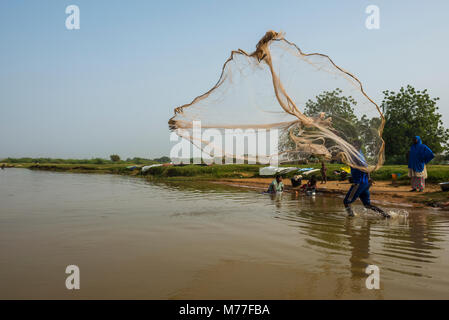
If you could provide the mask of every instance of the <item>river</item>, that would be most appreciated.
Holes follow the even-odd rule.
[[[319,195],[312,197],[287,194],[271,197],[249,188],[236,188],[210,183],[189,182],[153,183],[140,178],[112,175],[41,172],[24,169],[7,169],[0,172],[0,299],[7,299],[95,299],[217,299],[376,299],[449,299],[449,213],[440,210],[392,206],[386,209],[394,216],[388,221],[365,211],[359,204],[354,207],[358,215],[352,219],[346,217],[341,198]],[[67,265],[77,265],[80,271],[80,290],[68,290],[65,285]],[[365,269],[369,264],[379,267],[380,289],[367,289]]]

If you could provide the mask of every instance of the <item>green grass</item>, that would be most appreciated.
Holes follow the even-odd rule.
[[[377,171],[372,174],[373,179],[378,180],[391,180],[392,173],[400,173],[401,175],[398,179],[398,181],[409,181],[408,173],[408,169],[406,165],[386,165]],[[427,168],[428,177],[426,181],[431,183],[435,183],[449,181],[449,165],[428,165]]]
[[[201,166],[197,165],[175,166],[162,166],[150,168],[145,175],[155,178],[173,178],[177,177],[205,179],[236,178],[252,178],[259,177],[259,168],[264,166],[262,165],[233,164],[228,165],[221,165]],[[104,173],[127,174],[138,174],[139,170],[130,170],[125,167],[136,165],[140,167],[144,165],[126,162],[112,163],[102,164],[56,163],[42,163],[38,164],[30,163],[14,163],[15,166],[20,166],[25,168],[55,171],[87,172]],[[409,179],[407,175],[408,169],[406,165],[385,165],[377,171],[370,174],[374,180],[392,180],[392,173],[400,174],[398,181],[400,183],[408,183]],[[434,183],[449,181],[449,165],[427,165],[428,177],[427,182]],[[346,165],[340,164],[327,164],[328,180],[338,180],[339,177],[332,172],[338,170]],[[320,164],[310,164],[306,165],[282,165],[289,166],[320,168]],[[284,176],[287,178],[293,176],[296,172],[292,172]],[[318,171],[315,176],[321,176]]]
[[[32,163],[27,163],[25,164],[20,164],[21,167],[37,170],[55,171],[64,172],[66,171],[88,173],[88,172],[95,173],[103,173],[124,174],[128,174],[133,172],[125,167],[131,166],[127,163],[112,164],[71,164],[63,163],[65,164],[45,163],[36,164]]]
[[[222,178],[235,178],[254,177],[258,175],[260,165],[231,164],[233,165],[222,165],[200,166],[196,165],[176,166],[163,166],[150,168],[146,174],[149,175],[161,177],[199,177]]]
[[[192,165],[180,166],[156,167],[150,169],[147,174],[160,177],[199,177],[222,178],[243,178],[260,177],[258,173],[261,165],[239,165],[234,164],[230,165],[223,165],[201,166]],[[386,165],[370,175],[375,180],[392,180],[392,173],[400,175],[398,179],[399,182],[409,182],[408,169],[406,165]],[[427,166],[428,176],[427,182],[434,183],[449,181],[449,165],[431,165]],[[346,166],[339,164],[327,164],[328,180],[338,180],[339,177],[332,172]],[[320,164],[314,164],[310,165],[301,165],[297,167],[303,167],[320,168]],[[288,178],[294,175],[295,171],[285,175]],[[315,175],[320,176],[319,171]]]

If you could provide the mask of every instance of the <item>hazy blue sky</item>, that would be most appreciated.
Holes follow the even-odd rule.
[[[188,102],[197,95],[207,90],[216,82],[223,63],[232,49],[253,50],[257,42],[268,29],[285,31],[287,39],[296,43],[306,52],[320,52],[328,54],[338,64],[357,75],[364,83],[367,93],[380,103],[383,89],[399,90],[400,86],[410,84],[420,89],[429,88],[431,96],[440,96],[439,104],[445,123],[449,128],[449,1],[300,1],[237,1],[189,0],[181,1],[43,0],[39,1],[1,0],[0,8],[0,157],[16,156],[87,157],[106,157],[115,152],[123,158],[131,156],[155,157],[169,154],[170,144],[167,123],[175,107]],[[365,29],[366,8],[370,3],[380,7],[380,30]],[[81,30],[67,30],[65,8],[71,4],[79,5]]]

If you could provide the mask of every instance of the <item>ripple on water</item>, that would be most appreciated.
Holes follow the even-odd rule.
[[[135,287],[128,284],[144,278],[153,283],[159,283],[161,291],[180,291],[197,277],[201,278],[204,271],[225,260],[238,262],[220,270],[220,275],[240,274],[237,266],[250,262],[259,266],[271,266],[263,270],[252,270],[244,275],[270,279],[274,276],[293,284],[307,271],[311,289],[316,285],[315,279],[326,279],[340,287],[338,292],[350,292],[364,283],[365,269],[369,263],[380,266],[384,294],[390,294],[394,298],[403,298],[449,291],[449,215],[439,211],[381,205],[392,217],[388,220],[364,208],[360,203],[354,205],[356,217],[348,219],[340,198],[321,195],[310,197],[287,194],[277,197],[262,194],[258,191],[204,183],[152,183],[138,178],[98,175],[54,174],[24,171],[8,171],[0,181],[0,240],[0,260],[4,274],[0,275],[1,282],[14,286],[8,279],[19,279],[20,275],[14,270],[46,266],[63,265],[67,256],[99,270],[112,263],[119,270],[134,270],[123,275],[121,291]],[[264,287],[264,281],[254,281],[269,293],[276,289],[276,282],[270,287]],[[99,271],[97,285],[108,283]],[[282,273],[288,267],[292,279],[284,279]],[[306,297],[308,289],[297,287],[297,291]],[[239,290],[239,281],[228,286],[234,290]],[[33,284],[23,283],[27,290],[33,290]],[[172,287],[167,287],[166,279],[173,279]],[[155,292],[154,298],[165,298],[163,294]],[[347,296],[358,298],[360,291],[353,294]],[[394,286],[406,289],[394,292]],[[36,281],[36,292],[41,292]],[[289,292],[289,298],[298,296]]]

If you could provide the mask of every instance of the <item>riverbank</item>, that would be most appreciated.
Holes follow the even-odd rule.
[[[438,184],[427,184],[426,189],[422,192],[410,192],[411,186],[403,184],[394,184],[390,181],[376,181],[374,185],[370,188],[371,194],[371,199],[376,202],[387,204],[389,203],[414,206],[446,207],[443,204],[449,201],[449,192],[442,192]],[[224,184],[237,187],[247,187],[257,189],[262,191],[267,189],[267,187],[274,178],[245,178],[241,179],[220,179],[214,183]],[[351,185],[348,181],[329,181],[324,184],[317,183],[317,192],[322,193],[345,196]],[[300,193],[299,188],[293,188],[289,179],[284,179],[285,192],[292,193]]]
[[[175,166],[169,165],[152,167],[142,176],[141,171],[142,165],[134,165],[129,163],[107,164],[63,164],[47,163],[43,164],[22,163],[18,164],[7,164],[7,167],[26,168],[33,170],[80,173],[119,174],[123,175],[140,176],[150,180],[186,181],[206,181],[238,187],[247,187],[265,190],[273,177],[262,177],[258,175],[261,165],[252,165],[240,164],[204,166],[196,165]],[[407,166],[385,166],[371,175],[376,182],[371,188],[372,200],[382,202],[398,203],[418,206],[445,207],[445,205],[449,200],[449,193],[441,191],[438,182],[449,181],[449,165],[428,165],[428,176],[426,190],[421,193],[411,193],[407,173]],[[318,191],[323,193],[344,195],[350,187],[349,181],[338,181],[339,177],[332,172],[341,169],[342,165],[338,164],[328,164],[328,177],[330,181],[326,184],[318,184]],[[286,192],[298,192],[291,185],[289,177],[295,173],[286,174],[284,181],[286,188]],[[399,178],[393,182],[391,177],[394,172]],[[317,164],[298,166],[318,168]]]

